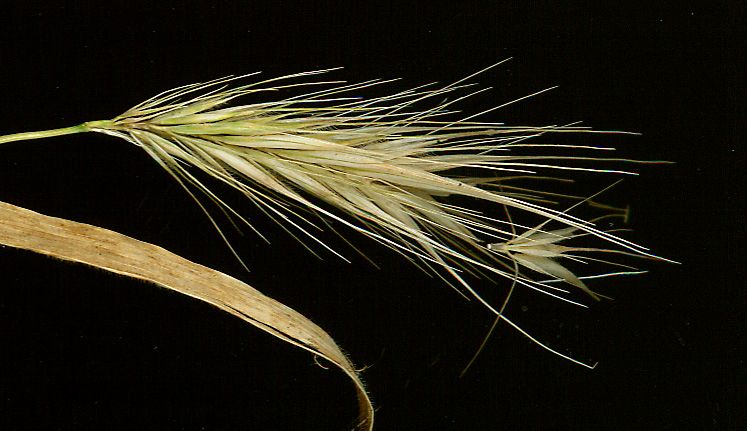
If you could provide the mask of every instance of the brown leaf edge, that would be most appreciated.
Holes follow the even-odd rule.
[[[68,261],[78,262],[118,274],[150,282],[211,304],[289,343],[306,350],[331,362],[343,371],[353,382],[356,388],[360,412],[356,429],[372,431],[374,414],[373,408],[364,386],[354,366],[328,334],[321,328],[299,313],[242,282],[228,275],[188,260],[155,245],[134,239],[119,233],[99,227],[48,216],[0,201],[0,244],[32,251]]]

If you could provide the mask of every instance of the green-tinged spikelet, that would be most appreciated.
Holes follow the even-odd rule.
[[[438,275],[500,315],[500,310],[473,290],[464,274],[469,273],[507,280],[570,302],[567,291],[537,279],[549,277],[578,288],[598,298],[560,259],[585,260],[579,253],[610,252],[614,250],[574,247],[557,244],[580,236],[595,237],[621,253],[656,258],[645,249],[563,211],[544,206],[543,194],[522,187],[516,182],[547,169],[627,173],[623,171],[584,168],[567,164],[579,160],[626,160],[541,154],[547,148],[606,150],[610,149],[547,144],[528,144],[527,140],[547,133],[590,132],[585,128],[568,126],[518,127],[471,121],[477,114],[446,122],[453,105],[471,94],[458,96],[447,102],[434,103],[471,86],[463,79],[445,87],[420,86],[370,100],[347,97],[364,88],[389,81],[374,80],[353,84],[326,81],[298,82],[294,80],[328,72],[328,70],[302,73],[231,87],[249,76],[231,77],[181,87],[159,94],[111,120],[89,122],[72,128],[0,137],[0,143],[90,130],[116,136],[140,146],[185,187],[198,189],[229,213],[241,218],[188,169],[194,167],[240,191],[286,230],[324,244],[309,231],[313,223],[298,212],[298,208],[349,227],[397,251],[421,267]],[[276,101],[230,106],[237,98],[301,86],[316,86],[317,90]],[[447,198],[455,196],[495,204],[503,218],[449,202]],[[507,210],[516,214],[531,213],[547,221],[533,228],[514,223]],[[547,222],[565,226],[559,229],[543,230]]]

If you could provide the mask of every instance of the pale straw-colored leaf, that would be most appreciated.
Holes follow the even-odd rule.
[[[155,245],[137,240],[113,231],[90,225],[44,215],[0,201],[0,244],[39,253],[68,261],[78,262],[118,274],[152,283],[211,304],[291,344],[306,350],[329,361],[342,370],[352,381],[356,387],[360,411],[356,427],[361,430],[371,430],[373,426],[373,408],[355,368],[331,337],[321,328],[299,313],[233,277],[188,260]]]

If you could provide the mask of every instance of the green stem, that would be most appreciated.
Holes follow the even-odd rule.
[[[37,139],[74,134],[88,132],[98,128],[101,129],[111,126],[112,122],[105,120],[103,121],[93,121],[84,123],[74,126],[63,128],[54,129],[42,131],[26,132],[0,136],[0,144],[17,141]]]

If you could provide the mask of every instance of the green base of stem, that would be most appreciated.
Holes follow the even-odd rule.
[[[89,132],[95,129],[104,129],[111,126],[112,122],[109,120],[104,120],[100,121],[92,121],[69,127],[42,131],[26,132],[0,136],[0,144],[9,142],[39,139],[58,136]]]

